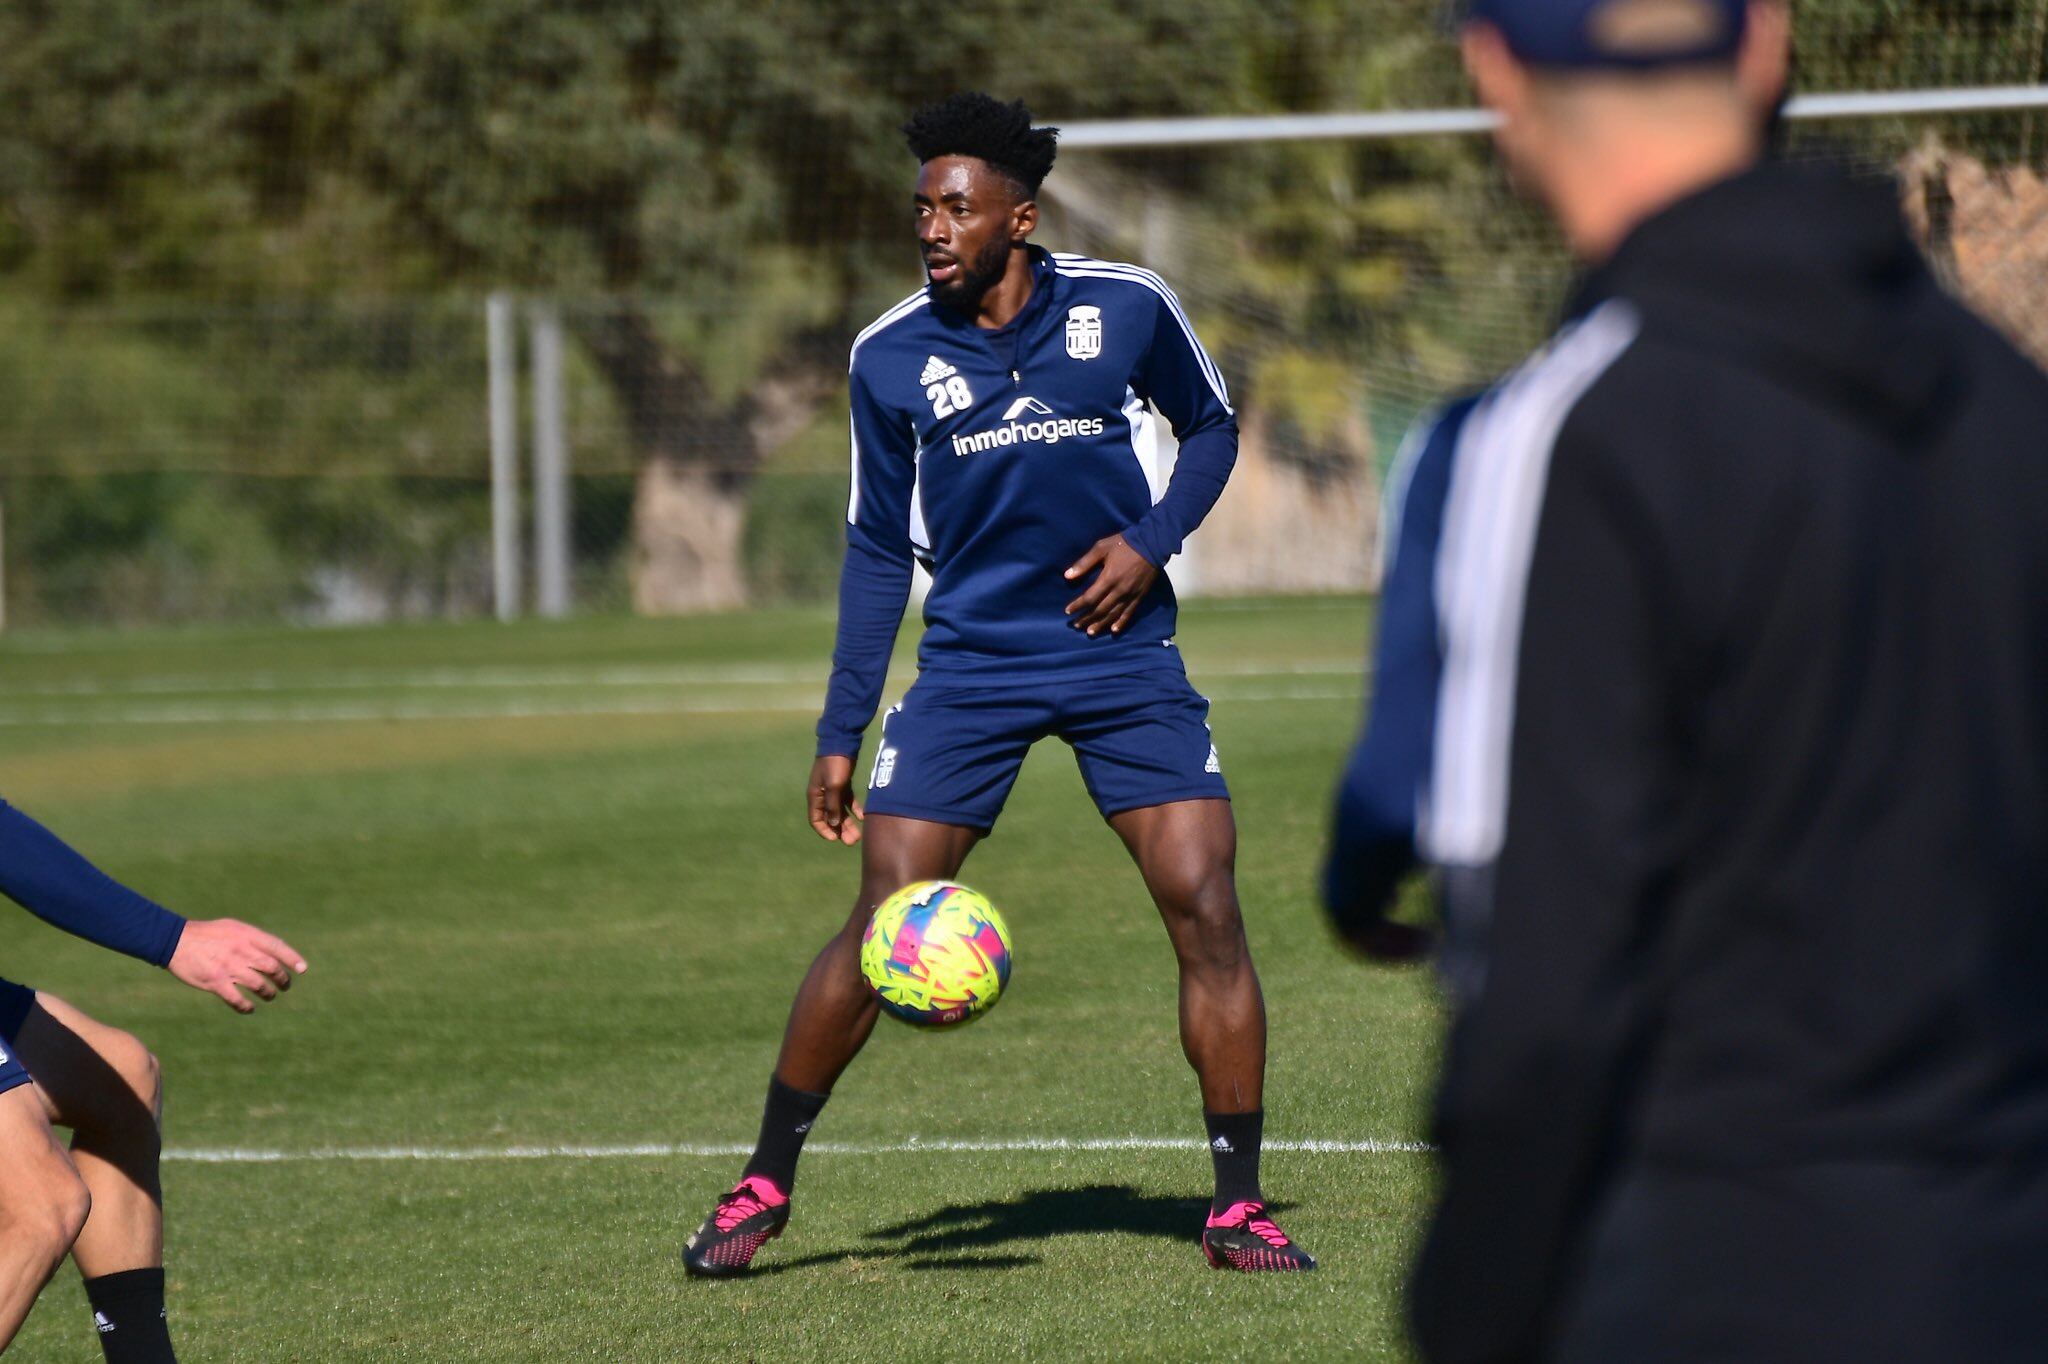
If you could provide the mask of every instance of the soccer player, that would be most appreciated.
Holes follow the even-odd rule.
[[[108,1364],[171,1364],[173,1355],[165,1312],[159,1155],[160,1079],[157,1060],[137,1038],[93,1019],[61,999],[0,979],[0,1353],[4,1351],[67,1252],[77,1262]],[[0,800],[0,892],[49,922],[77,936],[167,969],[180,981],[219,996],[240,1013],[254,1011],[252,999],[273,1000],[308,964],[289,944],[250,925],[229,919],[185,920],[108,878],[34,820]],[[73,1130],[68,1153],[52,1132],[53,1123]]]
[[[1131,266],[1043,251],[1028,241],[1039,219],[1035,197],[1054,160],[1056,129],[1032,127],[1025,107],[965,93],[919,111],[904,129],[920,167],[913,197],[915,231],[929,283],[860,332],[851,354],[852,484],[834,666],[808,790],[811,825],[824,840],[861,847],[861,885],[847,922],[815,958],[792,1009],[753,1158],[684,1250],[691,1273],[737,1274],[786,1223],[800,1148],[839,1076],[869,1036],[878,1012],[857,964],[862,931],[878,903],[908,882],[952,878],[995,822],[1028,748],[1050,735],[1069,743],[1099,810],[1133,856],[1160,911],[1179,964],[1181,1040],[1200,1082],[1216,1185],[1201,1243],[1211,1265],[1242,1270],[1307,1270],[1315,1263],[1274,1224],[1258,1183],[1266,1020],[1234,889],[1235,825],[1201,696],[1191,688],[1173,640],[1176,601],[1161,568],[1214,505],[1236,460],[1236,426],[1223,379],[1158,276]],[[865,804],[853,794],[854,761],[876,706],[917,560],[932,570],[916,684],[882,722]],[[1154,407],[1172,423],[1180,451],[1169,481],[1159,462]]]
[[[1437,1110],[1444,1179],[1410,1302],[1423,1354],[1442,1364],[1546,1360],[2034,1361],[2043,1358],[2048,1228],[2048,377],[1941,289],[1908,237],[1893,185],[1766,156],[1790,57],[1786,10],[1737,0],[1474,0],[1464,58],[1516,183],[1543,201],[1586,270],[1559,334],[1475,407],[1457,440],[1435,579],[1444,653],[1420,838],[1444,883],[1455,1009]]]

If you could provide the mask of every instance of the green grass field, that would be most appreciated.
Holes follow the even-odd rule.
[[[678,622],[595,620],[545,625],[0,637],[0,790],[137,885],[190,914],[243,916],[278,930],[311,958],[314,970],[282,1003],[247,1019],[147,968],[85,946],[7,907],[4,969],[147,1038],[166,1064],[170,1309],[183,1354],[192,1361],[1172,1358],[1401,1359],[1397,1290],[1431,1179],[1427,1156],[1397,1151],[1271,1151],[1266,1188],[1323,1272],[1283,1281],[1210,1272],[1194,1242],[1209,1183],[1196,1090],[1175,1039],[1173,958],[1137,878],[1057,742],[1040,747],[966,878],[1007,910],[1017,966],[1003,1006],[961,1033],[926,1035],[884,1020],[818,1126],[790,1230],[739,1283],[686,1281],[677,1247],[738,1169],[797,978],[851,901],[856,855],[816,840],[800,806],[832,627],[829,613],[795,611]],[[1413,1142],[1422,1138],[1439,1008],[1426,972],[1357,966],[1333,951],[1311,891],[1331,783],[1356,723],[1367,607],[1352,599],[1189,607],[1180,637],[1236,795],[1247,918],[1271,1013],[1268,1142]],[[18,1357],[61,1364],[100,1358],[75,1275],[67,1268],[28,1321]]]

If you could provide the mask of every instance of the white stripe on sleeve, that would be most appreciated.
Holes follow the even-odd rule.
[[[1133,452],[1147,483],[1151,503],[1156,506],[1165,495],[1167,481],[1162,469],[1157,426],[1147,405],[1128,385],[1122,411],[1129,425]]]
[[[1571,410],[1639,335],[1640,321],[1632,308],[1617,302],[1603,306],[1558,337],[1475,409],[1461,432],[1451,478],[1435,584],[1446,659],[1440,687],[1430,790],[1422,806],[1420,843],[1429,859],[1443,866],[1483,866],[1495,860],[1505,842],[1510,758],[1521,631],[1534,545],[1554,446]]]
[[[850,490],[846,518],[849,525],[857,525],[860,496],[861,457],[857,423],[849,412],[850,453]]]

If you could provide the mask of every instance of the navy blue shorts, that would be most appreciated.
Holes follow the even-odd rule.
[[[0,1093],[30,1082],[32,1078],[15,1053],[15,1038],[35,1000],[35,992],[25,987],[0,978]]]
[[[935,684],[920,678],[883,719],[865,805],[868,812],[929,820],[987,831],[993,827],[1030,746],[1042,738],[1058,736],[1073,749],[1084,783],[1103,816],[1182,800],[1229,798],[1206,721],[1209,705],[1177,666],[1120,676],[1028,686]]]

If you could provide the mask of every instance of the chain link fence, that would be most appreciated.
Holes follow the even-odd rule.
[[[939,19],[903,4],[571,8],[493,0],[463,30],[435,29],[393,4],[144,6],[95,0],[105,71],[50,49],[68,21],[31,6],[0,21],[0,563],[9,625],[463,617],[503,607],[494,579],[487,296],[508,289],[524,322],[543,304],[559,316],[571,599],[578,610],[680,611],[828,597],[836,580],[846,479],[844,356],[854,330],[918,282],[895,122],[933,90],[980,85],[1024,97],[1044,119],[1433,107],[1466,99],[1439,6],[1424,2],[1083,6],[997,4]],[[1495,376],[1548,329],[1569,269],[1549,230],[1507,194],[1481,138],[1441,137],[1066,152],[1046,190],[1045,244],[1144,262],[1172,281],[1232,383],[1245,434],[1240,474],[1175,575],[1197,592],[1320,590],[1370,585],[1378,481],[1405,426],[1426,404]],[[1898,181],[1909,215],[1946,277],[2048,363],[2048,114],[2020,110],[1799,125],[1790,155],[1846,155]],[[1795,8],[1804,89],[1878,90],[2041,84],[2048,76],[2048,1],[1812,0]],[[533,451],[534,348],[523,324],[515,357],[522,450]],[[534,600],[531,475],[519,499],[520,605]]]

